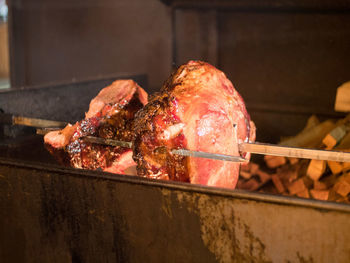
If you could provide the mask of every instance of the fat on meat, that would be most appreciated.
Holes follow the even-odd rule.
[[[68,124],[64,129],[57,131],[52,131],[44,136],[44,142],[46,147],[59,162],[65,165],[85,169],[100,169],[107,172],[116,173],[123,173],[130,167],[136,165],[132,158],[132,149],[87,143],[81,138],[88,135],[109,139],[128,141],[132,140],[132,124],[135,113],[147,103],[148,95],[137,83],[132,80],[118,80],[101,90],[97,96],[90,102],[89,109],[86,113],[84,119],[74,124]]]
[[[231,188],[235,187],[238,179],[240,164],[236,163],[175,155],[171,153],[171,149],[185,148],[191,150],[201,151],[238,156],[239,155],[249,159],[249,154],[239,152],[238,144],[242,142],[251,142],[255,140],[255,124],[251,121],[242,98],[222,71],[207,63],[200,61],[190,61],[177,69],[165,83],[159,93],[155,94],[146,106],[137,113],[134,122],[133,157],[137,165],[137,171],[138,175],[150,178],[181,181],[205,185]]]

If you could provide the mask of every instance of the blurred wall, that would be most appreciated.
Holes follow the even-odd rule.
[[[343,113],[334,112],[334,103],[337,89],[341,84],[350,80],[350,1],[290,1],[248,0],[244,1],[230,0],[226,1],[167,0],[176,6],[175,15],[175,51],[174,62],[181,65],[190,59],[198,59],[209,61],[224,72],[244,99],[249,113],[257,128],[257,140],[264,142],[278,142],[280,137],[293,136],[303,128],[310,115],[315,114],[322,119],[343,117]]]
[[[0,78],[8,78],[9,74],[9,60],[8,41],[8,37],[7,24],[8,23],[0,22]]]
[[[11,83],[13,87],[17,87],[49,84],[55,82],[67,82],[94,79],[111,75],[147,75],[150,92],[158,90],[170,73],[173,61],[177,65],[184,63],[191,59],[200,59],[210,62],[226,73],[245,100],[249,112],[258,127],[258,141],[277,142],[280,136],[290,136],[301,130],[310,114],[317,114],[324,118],[338,118],[339,114],[333,111],[334,101],[337,87],[350,79],[350,6],[349,1],[297,1],[249,0],[245,1],[227,0],[214,1],[182,0],[82,0],[9,0]],[[173,12],[162,2],[167,2],[174,7]],[[174,27],[172,32],[172,20]]]
[[[169,8],[158,0],[101,0],[97,1],[87,0],[18,0],[14,1],[9,0],[9,21],[11,32],[11,83],[13,87],[29,86],[47,84],[54,82],[68,82],[72,80],[81,80],[116,74],[147,74],[149,85],[153,90],[157,90],[170,73],[171,67],[171,17]]]

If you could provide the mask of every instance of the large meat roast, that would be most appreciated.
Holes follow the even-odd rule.
[[[134,122],[133,158],[137,164],[137,173],[141,176],[152,178],[181,181],[213,186],[234,188],[237,182],[240,164],[236,163],[175,155],[171,153],[171,149],[179,148],[238,156],[239,155],[249,158],[249,154],[239,153],[238,144],[242,142],[255,141],[255,126],[248,114],[243,99],[227,78],[224,73],[209,64],[199,61],[191,61],[177,69],[165,83],[160,92],[154,96],[147,105],[136,114]]]
[[[69,124],[62,130],[51,132],[45,135],[44,140],[48,150],[63,164],[77,168],[90,169],[101,169],[108,172],[117,173],[124,173],[127,168],[135,165],[132,156],[132,150],[127,148],[88,143],[81,138],[89,135],[103,138],[127,141],[131,141],[133,137],[132,130],[132,124],[135,113],[147,103],[147,93],[132,80],[117,80],[107,87],[101,90],[97,96],[91,102],[87,113],[85,119],[73,125]]]

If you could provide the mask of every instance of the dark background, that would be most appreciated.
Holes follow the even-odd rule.
[[[60,1],[48,0],[8,0],[9,10],[9,22],[11,81],[12,89],[24,88],[74,82],[104,78],[117,75],[145,75],[148,81],[147,86],[148,93],[159,89],[174,67],[193,59],[201,59],[209,62],[225,72],[246,102],[249,111],[258,128],[258,140],[268,142],[277,142],[281,136],[293,135],[301,129],[311,114],[317,114],[321,119],[342,117],[342,114],[335,113],[333,109],[337,87],[350,79],[350,1],[344,1],[274,1],[236,1],[230,0],[210,1],[108,0],[93,1],[89,0]]]

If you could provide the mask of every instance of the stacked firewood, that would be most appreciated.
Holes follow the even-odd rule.
[[[264,163],[259,165],[252,162],[247,165],[242,165],[237,188],[253,191],[309,198],[339,202],[350,203],[350,163],[343,163],[339,162],[301,159],[271,156],[264,156]],[[280,145],[296,147],[325,149],[329,150],[350,151],[350,116],[337,121],[328,120],[321,123],[316,116],[311,116],[308,121],[306,126],[300,133],[295,136],[281,140]]]

